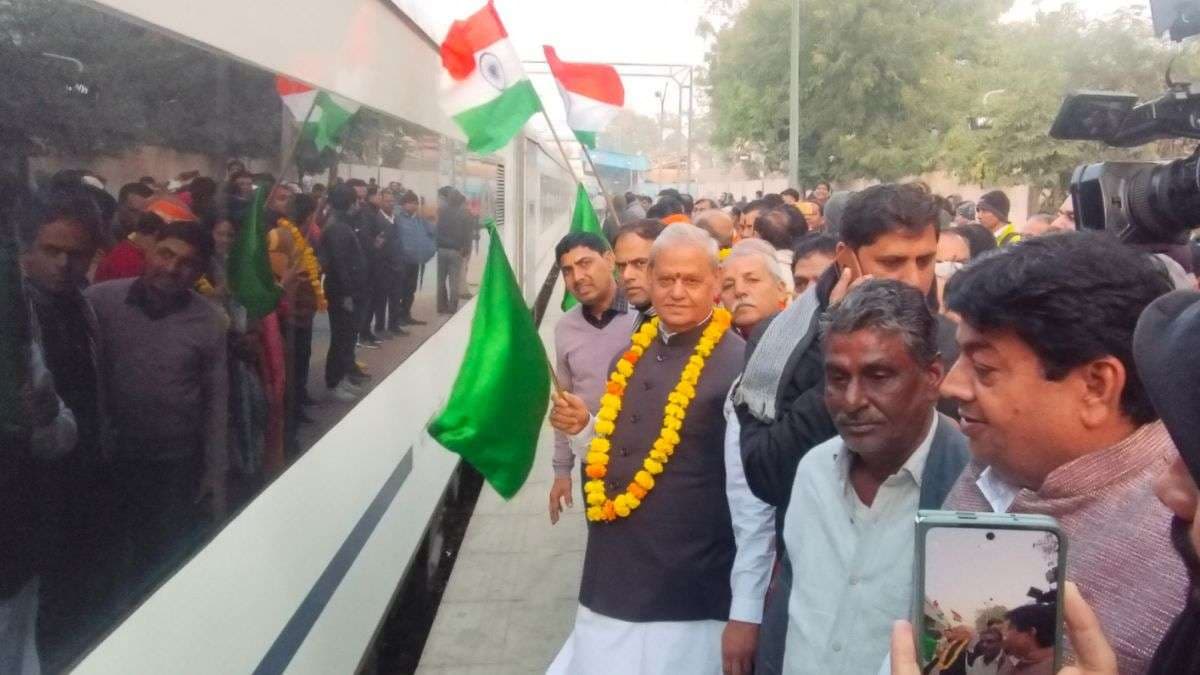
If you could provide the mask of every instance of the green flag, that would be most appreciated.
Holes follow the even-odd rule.
[[[227,272],[233,296],[247,311],[250,318],[257,319],[264,317],[278,306],[282,291],[276,282],[268,259],[267,232],[262,221],[267,195],[267,187],[258,185],[253,202],[238,233],[228,259]]]
[[[550,372],[546,353],[507,258],[494,225],[488,224],[490,243],[466,352],[446,406],[428,428],[430,435],[444,447],[458,454],[480,472],[504,499],[511,499],[524,483],[533,465],[539,433],[549,404],[550,390]]]
[[[583,185],[578,183],[575,205],[570,228],[570,233],[583,232],[590,232],[598,235],[606,241],[601,224],[596,213],[591,204],[590,199]],[[577,300],[569,292],[565,292],[561,307],[564,312],[577,304]]]
[[[323,151],[327,148],[336,146],[342,130],[358,110],[358,105],[329,93],[322,91],[316,97],[315,108],[309,122],[306,126],[305,133],[310,133],[318,151]]]

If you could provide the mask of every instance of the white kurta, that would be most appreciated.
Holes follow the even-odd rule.
[[[647,622],[634,623],[603,616],[581,606],[578,610],[573,631],[547,671],[547,675],[611,675],[615,673],[634,675],[722,675],[721,636],[726,622],[715,621]]]

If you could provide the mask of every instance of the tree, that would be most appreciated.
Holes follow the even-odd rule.
[[[659,121],[647,116],[639,114],[629,109],[622,109],[597,137],[597,148],[628,154],[641,154],[649,157],[659,155],[665,147]],[[672,120],[671,129],[675,125]]]
[[[954,125],[943,146],[939,164],[953,171],[961,180],[979,184],[1028,184],[1042,191],[1042,210],[1054,210],[1064,197],[1073,169],[1080,164],[1115,159],[1156,157],[1156,147],[1127,150],[1108,148],[1098,143],[1053,140],[1048,134],[1066,92],[1076,90],[1105,90],[1138,93],[1144,100],[1162,95],[1164,72],[1172,51],[1154,38],[1147,18],[1129,9],[1103,19],[1089,19],[1075,6],[1067,5],[1058,11],[1038,14],[1032,21],[995,26],[986,37],[989,47],[978,61],[970,64],[962,84],[971,94],[967,115],[988,117],[991,128],[973,131],[964,123]],[[993,92],[986,107],[981,101],[987,91]]]
[[[942,138],[954,119],[953,109],[944,103],[953,98],[952,77],[957,62],[972,57],[978,48],[971,27],[992,24],[1009,4],[1009,0],[910,0],[902,3],[873,0],[804,0],[804,47],[801,54],[801,175],[811,179],[825,177],[894,179],[933,168]],[[790,0],[750,0],[732,22],[718,34],[708,57],[707,85],[714,116],[713,145],[726,150],[756,150],[764,154],[768,168],[780,168],[787,154]]]

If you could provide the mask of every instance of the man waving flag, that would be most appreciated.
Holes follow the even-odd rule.
[[[518,133],[530,117],[541,110],[541,105],[533,86],[524,72],[519,58],[490,0],[486,6],[465,20],[455,21],[451,26],[441,47],[441,55],[446,77],[443,93],[443,106],[468,137],[468,150],[479,153],[490,153],[502,147]]]
[[[596,145],[596,136],[616,115],[624,103],[624,88],[618,73],[612,66],[599,64],[562,62],[552,46],[543,46],[546,60],[554,76],[566,108],[568,124],[580,142],[593,150]]]

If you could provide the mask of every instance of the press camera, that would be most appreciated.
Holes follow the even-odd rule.
[[[1114,231],[1127,244],[1176,244],[1185,242],[1191,230],[1200,226],[1200,146],[1191,157],[1164,162],[1113,161],[1079,166],[1072,175],[1071,190],[1078,229]],[[1067,96],[1049,134],[1055,139],[1100,141],[1112,147],[1134,147],[1161,140],[1180,138],[1200,139],[1200,84],[1173,81],[1168,69],[1166,92],[1158,99],[1142,103],[1136,94],[1112,92],[1082,91]],[[1169,33],[1172,40],[1181,41],[1200,33],[1200,0],[1150,0],[1156,36]]]

